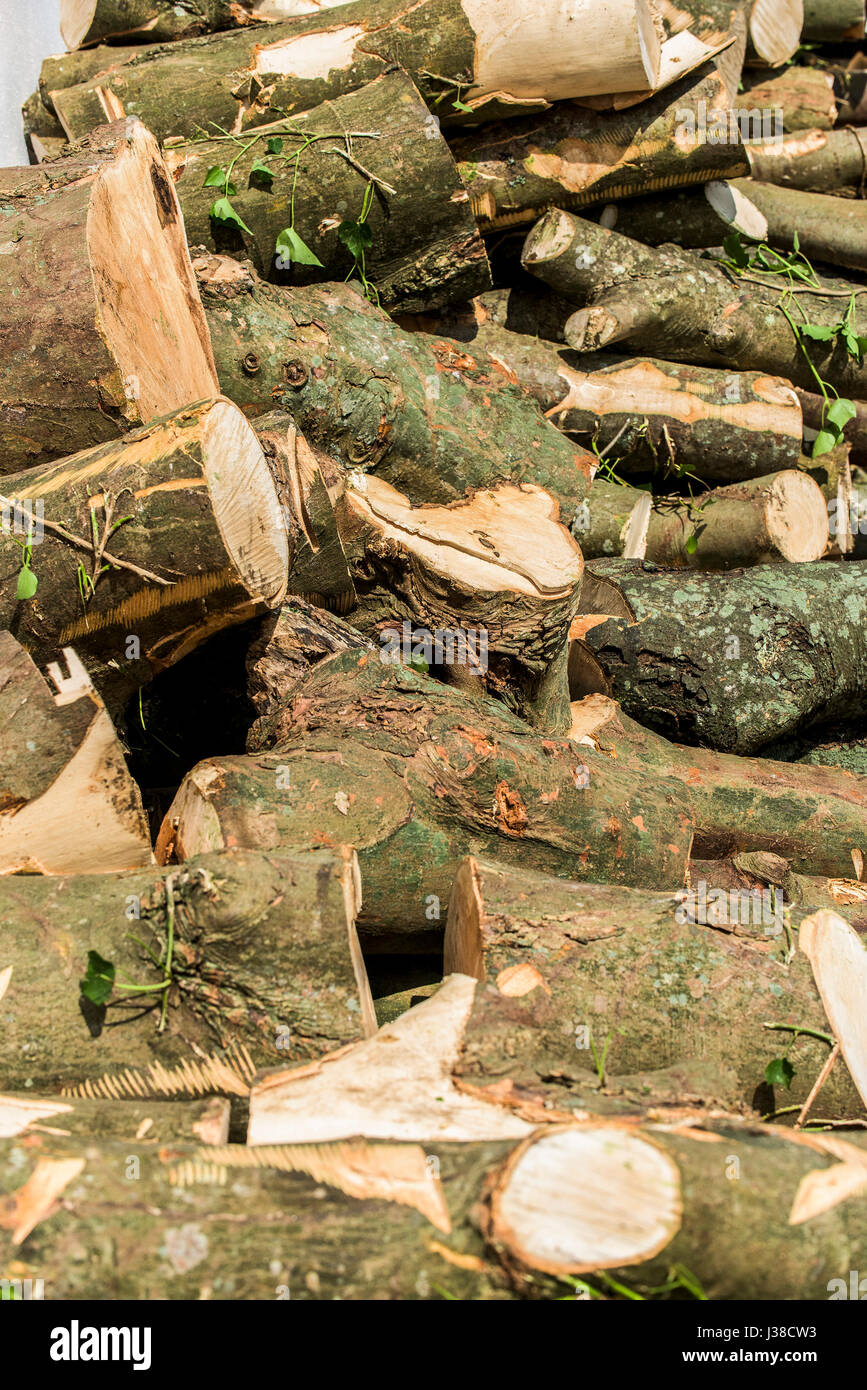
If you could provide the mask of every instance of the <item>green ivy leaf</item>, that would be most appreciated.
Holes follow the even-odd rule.
[[[81,994],[97,1006],[106,1004],[114,988],[115,972],[114,964],[100,956],[97,951],[91,949],[88,953],[88,962],[86,974],[79,982]]]
[[[811,324],[798,325],[800,334],[817,341],[829,341],[835,338],[839,330],[839,325],[829,327]]]
[[[366,223],[360,223],[345,219],[339,226],[337,230],[339,240],[344,244],[356,260],[360,260],[363,253],[370,248],[373,242],[373,236],[371,230]]]
[[[255,177],[268,182],[269,187],[274,178],[274,171],[268,166],[258,159],[255,159],[250,170],[250,182]]]
[[[276,253],[283,263],[292,262],[324,268],[321,262],[315,254],[306,244],[294,228],[286,228],[277,235],[276,244]]]
[[[766,1066],[765,1077],[766,1083],[771,1086],[783,1086],[788,1090],[795,1075],[795,1069],[786,1057],[775,1059]]]
[[[227,197],[223,197],[213,203],[209,211],[210,218],[225,224],[236,226],[251,235],[252,233],[232,206]]]
[[[832,403],[827,412],[825,423],[835,426],[840,432],[844,429],[847,423],[857,415],[857,410],[855,404],[847,398],[838,398]]]
[[[27,600],[33,598],[37,590],[38,584],[38,578],[29,567],[23,567],[18,574],[16,593],[17,600]]]
[[[813,444],[811,456],[814,460],[819,458],[823,455],[832,451],[836,446],[839,441],[839,432],[834,432],[824,429],[820,430]]]
[[[686,553],[690,555],[695,554],[698,548],[698,541],[697,536],[693,535],[688,538],[685,547]]]
[[[283,149],[283,142],[281,138],[276,136],[268,139],[266,143],[266,147],[268,152],[273,155],[279,155]]]
[[[458,97],[453,103],[453,108],[461,112],[473,114],[475,109],[465,103]]]
[[[748,268],[749,260],[740,232],[734,232],[724,239],[723,247],[727,257],[737,267],[743,269]]]
[[[220,166],[211,166],[207,173],[203,187],[210,187],[221,186],[224,182],[226,174],[225,168]]]

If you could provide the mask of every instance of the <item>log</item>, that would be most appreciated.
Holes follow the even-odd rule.
[[[782,1041],[764,1026],[769,1023],[791,1023],[826,1034],[831,1031],[809,961],[800,949],[788,961],[780,895],[715,891],[692,875],[693,888],[674,895],[569,883],[468,858],[459,869],[449,903],[443,968],[479,981],[454,1055],[453,1072],[459,1083],[479,1089],[510,1077],[523,1092],[544,1094],[546,1076],[563,1083],[594,1065],[589,1043],[605,1058],[605,1079],[668,1066],[687,1056],[707,1063],[718,1073],[732,1071],[738,1079],[737,1106],[770,1109],[764,1072]],[[785,1103],[803,1104],[826,1057],[829,1047],[814,1037],[802,1037],[792,1051],[795,1075]],[[859,1118],[864,1105],[846,1067],[838,1068],[822,1095],[823,1113]],[[298,1142],[295,1126],[261,1123],[258,1087],[251,1095],[250,1142]]]
[[[804,563],[822,558],[828,545],[828,507],[819,485],[805,473],[793,469],[702,493],[692,498],[652,497],[648,492],[596,478],[575,527],[585,559],[614,556],[651,561],[665,567],[726,570],[783,561]]]
[[[834,73],[821,67],[805,67],[793,65],[775,72],[746,69],[743,75],[743,100],[751,108],[776,112],[782,120],[783,130],[788,133],[817,129],[831,130],[841,117],[835,85]]]
[[[817,129],[788,136],[781,141],[748,146],[747,153],[751,178],[759,182],[815,193],[832,194],[836,197],[863,197],[867,164],[867,132],[856,127],[847,126],[833,131]]]
[[[837,327],[855,285],[822,277],[819,290],[802,289],[807,308],[796,307],[795,317],[779,308],[784,285],[757,284],[753,275],[746,282],[716,263],[670,245],[654,249],[565,212],[552,209],[530,233],[523,253],[524,266],[555,289],[583,306],[566,325],[566,341],[578,351],[593,351],[618,342],[628,342],[633,350],[664,351],[677,360],[770,372],[809,390],[816,386],[814,370],[833,380],[836,391],[862,397],[867,389],[867,368],[835,341],[809,343],[809,360],[793,328],[793,321]],[[867,336],[867,314],[857,299],[852,322],[857,334]]]
[[[770,853],[786,859],[796,873],[814,878],[850,878],[863,848],[866,784],[863,779],[831,770],[744,757],[676,744],[629,718],[610,697],[597,693],[573,702],[572,738],[579,746],[599,752],[623,772],[641,780],[650,770],[681,782],[684,806],[696,824],[692,855],[698,859],[722,859],[741,853]]]
[[[804,0],[804,21],[802,37],[806,41],[824,43],[859,42],[863,40],[865,33],[865,0]]]
[[[22,104],[22,117],[23,129],[30,164],[38,164],[63,152],[67,143],[65,134],[59,123],[43,106],[39,93],[35,92]]]
[[[747,48],[747,61],[760,66],[775,68],[791,60],[800,46],[804,19],[804,0],[752,0],[749,10],[749,36]]]
[[[737,88],[744,48],[744,39],[692,75],[647,101],[623,111],[599,112],[564,103],[541,115],[491,125],[453,140],[452,147],[475,214],[484,233],[533,221],[550,206],[577,209],[606,200],[746,173],[746,156],[739,133],[724,145],[707,140],[707,122],[720,112],[728,120]]]
[[[486,693],[502,700],[512,711],[545,734],[566,734],[571,724],[567,678],[568,632],[580,605],[583,564],[579,548],[559,519],[559,507],[550,495],[530,484],[478,491],[451,505],[412,507],[404,496],[378,478],[362,476],[347,490],[340,507],[341,529],[360,606],[352,621],[379,646],[381,655],[400,662],[418,654],[424,666],[471,693]]]
[[[588,488],[594,459],[550,427],[502,367],[476,359],[454,343],[428,345],[424,339],[401,331],[350,287],[334,286],[285,291],[259,281],[249,269],[225,257],[201,257],[196,263],[223,390],[250,418],[279,404],[304,434],[311,447],[323,449],[348,470],[374,471],[416,503],[448,503],[464,496],[468,487],[488,487],[499,481],[532,482],[555,496],[567,524]]]
[[[256,635],[249,645],[246,664],[247,674],[246,692],[259,717],[276,713],[290,688],[321,661],[339,652],[349,650],[374,650],[373,644],[363,637],[360,632],[341,619],[303,600],[292,598],[283,603],[278,612],[261,620]]]
[[[785,740],[770,746],[771,755],[782,760],[822,766],[839,767],[859,776],[867,775],[867,739],[856,732],[848,729],[834,737],[830,732],[821,732],[810,737],[803,736]]]
[[[249,1068],[275,1063],[285,1056],[305,1061],[375,1031],[375,1015],[354,926],[361,897],[357,862],[349,849],[297,855],[238,852],[203,856],[175,870],[148,869],[119,875],[10,878],[0,880],[4,927],[0,957],[11,975],[3,1000],[4,1027],[0,1050],[4,1087],[39,1091],[84,1085],[85,1096],[164,1095],[176,1090],[166,1072],[220,1051],[245,1057]],[[79,992],[93,951],[101,974],[114,967],[114,992],[101,1004]],[[161,1031],[167,942],[172,942],[168,1007]],[[149,987],[149,992],[123,993],[123,982]],[[36,934],[46,949],[33,951]],[[207,1074],[222,1075],[216,1062]]]
[[[232,842],[266,849],[284,845],[304,849],[340,841],[357,845],[364,886],[361,926],[367,938],[398,939],[403,950],[436,941],[456,864],[470,848],[555,875],[625,883],[653,881],[663,887],[681,887],[693,830],[680,785],[664,776],[649,783],[623,777],[610,760],[566,741],[539,736],[498,702],[466,694],[371,653],[347,651],[322,661],[288,693],[279,711],[257,722],[248,741],[250,755],[202,761],[185,779],[160,831],[156,856],[164,863]]]
[[[88,1137],[92,1140],[109,1139],[143,1143],[148,1146],[177,1143],[225,1144],[229,1134],[230,1104],[228,1099],[217,1096],[181,1102],[145,1100],[85,1100],[28,1094],[0,1094],[0,1139],[43,1134]]]
[[[309,111],[258,127],[244,140],[219,134],[169,146],[164,155],[175,182],[190,245],[251,257],[260,274],[286,284],[362,277],[370,299],[411,314],[466,299],[491,284],[487,255],[449,148],[408,75],[394,70],[363,87]],[[239,190],[229,201],[244,227],[217,221],[208,214],[225,187],[205,186],[208,170],[231,167],[231,185]],[[286,262],[279,239],[289,225],[318,263]],[[343,242],[347,227],[363,225],[368,235],[361,276],[354,252]],[[280,153],[270,153],[269,142],[279,141]]]
[[[593,569],[616,582],[635,613],[635,622],[612,619],[590,629],[584,637],[609,678],[612,694],[643,723],[682,740],[736,753],[752,753],[771,742],[822,720],[863,717],[865,688],[867,575],[866,562],[763,566],[727,575],[662,571],[649,562],[593,561]]]
[[[140,43],[172,41],[248,25],[259,16],[249,13],[255,10],[255,0],[185,0],[183,7],[172,0],[60,0],[60,34],[69,50],[105,43],[132,39]]]
[[[360,87],[398,62],[417,83],[424,96],[444,118],[455,115],[454,102],[476,110],[494,100],[518,113],[550,101],[656,86],[661,60],[659,37],[649,0],[563,0],[537,0],[528,8],[510,0],[421,0],[407,9],[404,0],[371,0],[362,13],[355,5],[274,23],[265,35],[257,27],[209,36],[136,56],[75,87],[51,91],[52,104],[71,139],[86,132],[110,110],[114,116],[133,109],[158,139],[190,136],[216,126],[242,134],[288,110],[306,110]]]
[[[110,443],[3,479],[3,507],[14,499],[45,533],[33,547],[30,574],[37,582],[27,595],[21,590],[22,542],[14,533],[0,530],[0,626],[10,628],[38,662],[55,657],[63,646],[74,645],[100,692],[113,708],[160,671],[178,661],[206,637],[278,605],[285,593],[289,561],[286,525],[268,466],[254,432],[234,405],[223,399],[195,405]]]
[[[131,119],[95,132],[68,154],[43,166],[0,171],[0,205],[8,238],[0,269],[0,294],[6,307],[4,367],[0,381],[0,473],[7,474],[117,437],[151,419],[217,392],[217,380],[207,331],[186,246],[177,199],[155,141],[138,121]]]
[[[139,789],[127,769],[122,749],[106,709],[71,647],[63,653],[70,675],[63,676],[59,666],[53,666],[47,681],[30,657],[9,632],[0,633],[0,874],[106,873],[142,867],[153,863],[150,836]]]
[[[584,1275],[603,1268],[645,1293],[669,1280],[672,1266],[686,1267],[710,1299],[827,1299],[832,1279],[848,1289],[852,1254],[865,1239],[864,1203],[845,1199],[858,1189],[864,1147],[830,1134],[798,1133],[729,1116],[653,1120],[636,1107],[631,1116],[544,1127],[524,1140],[415,1144],[361,1139],[330,1145],[165,1147],[160,1150],[46,1135],[11,1138],[0,1145],[0,1188],[7,1194],[0,1254],[42,1277],[53,1298],[147,1298],[152,1292],[154,1266],[162,1268],[175,1299],[366,1299],[386,1294],[393,1299],[555,1299],[564,1297],[563,1275]],[[129,1160],[137,1161],[136,1201],[130,1201]],[[807,1201],[816,1188],[830,1193],[821,1207]],[[759,1243],[744,1240],[744,1230],[764,1233]],[[282,1232],[294,1231],[288,1248]]]
[[[721,233],[736,229],[750,238],[787,251],[793,250],[796,234],[801,252],[809,258],[852,269],[864,270],[867,266],[867,252],[863,249],[867,238],[867,215],[861,201],[841,202],[835,197],[744,180],[709,184],[704,192],[707,202],[721,223]]]
[[[729,907],[749,901],[747,896],[770,888],[779,890],[779,896],[790,911],[790,919],[798,918],[801,911],[831,910],[840,915],[859,933],[867,931],[867,884],[856,879],[839,879],[802,875],[794,871],[786,858],[766,852],[744,852],[719,860],[690,860],[689,879],[698,906],[702,883],[705,902],[711,908],[710,893],[721,888],[728,896]],[[862,758],[861,768],[851,767],[852,771],[864,776],[865,766]],[[725,910],[725,900],[717,898],[715,902],[721,902]]]
[[[462,324],[455,318],[422,320],[425,333],[449,332],[506,369],[534,398],[552,422],[587,448],[594,448],[629,474],[692,475],[708,483],[731,483],[794,467],[800,460],[804,425],[796,392],[787,381],[760,373],[740,373],[672,363],[645,357],[620,357],[605,353],[579,355],[564,347],[500,326],[503,304],[494,294],[478,297]]]
[[[50,55],[43,60],[40,71],[39,84],[40,97],[47,112],[56,119],[57,115],[53,102],[52,93],[90,81],[106,70],[120,65],[149,50],[147,45],[140,43],[136,45],[118,46],[99,45],[93,48],[76,50],[72,52]]]

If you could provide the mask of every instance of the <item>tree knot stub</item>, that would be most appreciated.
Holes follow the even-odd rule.
[[[521,837],[524,833],[530,821],[520,792],[511,790],[505,781],[499,781],[495,789],[495,808],[499,829],[504,833],[513,837]]]

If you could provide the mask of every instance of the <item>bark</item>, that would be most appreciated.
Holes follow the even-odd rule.
[[[851,877],[864,842],[864,810],[867,787],[864,780],[824,768],[794,766],[765,759],[747,758],[674,744],[629,718],[608,696],[595,694],[573,703],[572,740],[582,748],[592,748],[638,779],[650,772],[681,781],[683,804],[696,825],[692,854],[698,858],[724,858],[740,852],[772,853],[787,859],[797,873],[815,877]]]
[[[749,35],[747,49],[747,61],[763,67],[777,67],[791,60],[800,46],[804,15],[804,0],[752,0],[749,9]]]
[[[865,0],[804,0],[804,22],[802,37],[805,41],[826,43],[855,42],[863,40],[865,32]]]
[[[721,112],[726,123],[736,92],[744,45],[742,41],[670,89],[624,111],[597,112],[562,103],[549,112],[517,121],[507,121],[461,136],[451,144],[474,211],[484,232],[534,221],[550,206],[578,209],[601,201],[746,173],[746,155],[738,132],[733,143],[710,143],[705,134],[706,120]]]
[[[575,884],[468,859],[458,871],[450,900],[445,941],[445,973],[456,971],[480,981],[462,1039],[456,1076],[478,1088],[511,1077],[517,1087],[540,1091],[548,1075],[562,1084],[594,1065],[589,1043],[604,1060],[605,1079],[670,1066],[685,1057],[708,1063],[717,1074],[731,1070],[738,1078],[737,1105],[770,1110],[764,1069],[781,1048],[781,1037],[765,1027],[768,1022],[788,1023],[826,1033],[831,1032],[807,957],[797,950],[789,962],[782,907],[767,890],[763,896],[745,888],[715,891],[692,872],[692,889],[676,895]],[[794,1081],[781,1104],[803,1104],[827,1055],[828,1045],[806,1036],[793,1047]],[[844,1065],[834,1071],[822,1096],[822,1113],[855,1119],[863,1113],[863,1103]],[[799,909],[792,914],[795,923],[807,914]],[[257,1116],[254,1089],[250,1118]]]
[[[392,71],[356,91],[308,111],[260,127],[245,140],[223,135],[172,145],[164,156],[174,178],[190,244],[251,257],[260,273],[272,280],[297,283],[347,279],[358,264],[338,232],[344,223],[360,223],[367,198],[371,199],[364,223],[372,240],[364,255],[364,272],[372,298],[378,296],[388,307],[414,313],[465,299],[491,284],[487,255],[451,152],[408,75]],[[249,231],[215,221],[208,212],[223,189],[204,186],[209,169],[232,165],[231,182],[239,190],[230,203]],[[283,266],[276,240],[290,223],[321,264]],[[280,140],[281,153],[269,154],[268,141]],[[255,163],[270,170],[273,176],[250,173]],[[353,136],[349,158],[346,131]]]
[[[815,460],[805,457],[800,466],[810,474],[820,488],[825,499],[829,523],[829,541],[825,558],[843,558],[862,559],[867,558],[860,535],[859,497],[857,489],[853,487],[852,470],[850,459],[851,447],[848,442],[844,442]]]
[[[250,755],[201,762],[185,779],[160,833],[157,857],[181,859],[231,841],[240,845],[310,847],[342,841],[357,846],[365,891],[361,925],[370,936],[399,936],[405,946],[415,936],[435,933],[440,903],[446,902],[456,864],[470,848],[555,875],[609,881],[681,886],[693,828],[679,785],[662,776],[651,784],[631,776],[625,779],[610,760],[563,740],[541,737],[497,702],[468,695],[368,653],[348,652],[324,660],[289,692],[279,712],[259,721],[250,734]]]
[[[832,131],[818,129],[789,136],[781,141],[748,147],[747,153],[752,179],[768,184],[820,194],[832,194],[836,197],[864,197],[867,172],[867,132],[851,126]]]
[[[531,7],[512,5],[493,13],[485,0],[423,0],[407,8],[404,0],[370,0],[361,13],[355,5],[278,22],[264,33],[255,27],[141,53],[87,83],[50,92],[54,106],[67,132],[85,133],[110,108],[114,114],[133,109],[158,139],[191,135],[215,125],[242,133],[289,110],[306,110],[358,88],[399,63],[442,117],[453,116],[454,101],[479,109],[494,100],[518,113],[550,101],[655,86],[660,66],[659,43],[648,0],[575,0],[566,25],[560,0],[537,0]]]
[[[153,863],[149,831],[138,787],[129,774],[119,741],[104,706],[71,648],[64,653],[70,671],[67,678],[54,666],[47,681],[29,656],[9,632],[0,633],[0,873],[98,873],[137,868]]]
[[[151,1148],[40,1135],[5,1140],[0,1151],[0,1186],[8,1194],[1,1249],[4,1260],[43,1279],[53,1298],[143,1299],[152,1296],[155,1267],[166,1295],[175,1299],[452,1299],[561,1298],[568,1287],[558,1277],[606,1268],[645,1292],[664,1283],[678,1263],[698,1279],[708,1298],[826,1300],[833,1278],[847,1288],[865,1236],[864,1203],[831,1197],[827,1213],[789,1221],[795,1205],[814,1184],[849,1176],[864,1154],[858,1143],[822,1134],[798,1134],[728,1116],[670,1123],[648,1119],[637,1109],[627,1118],[546,1128],[522,1141],[414,1144],[367,1140],[331,1145],[277,1146],[254,1153],[243,1146]],[[743,1239],[752,1229],[763,1233],[759,1244]],[[138,1157],[135,1179],[126,1160]],[[624,1192],[634,1199],[624,1216]]]
[[[859,776],[867,776],[867,739],[856,730],[844,728],[831,731],[823,731],[810,737],[803,736],[785,740],[771,746],[772,755],[785,761],[841,768]]]
[[[859,201],[840,202],[837,197],[758,183],[750,179],[707,186],[705,198],[721,224],[720,238],[730,230],[738,230],[754,240],[762,241],[786,251],[793,251],[795,235],[802,253],[809,258],[852,269],[863,270],[867,267],[867,205]]]
[[[256,636],[250,645],[247,660],[247,693],[259,717],[276,713],[290,688],[321,661],[339,652],[349,650],[374,650],[373,645],[348,623],[301,600],[290,597],[277,612],[262,620]]]
[[[30,164],[37,164],[62,152],[67,142],[64,131],[57,121],[43,106],[39,93],[35,92],[22,104],[22,121]]]
[[[0,1135],[4,1139],[45,1134],[79,1136],[97,1140],[120,1140],[143,1142],[149,1145],[181,1143],[222,1144],[228,1142],[230,1107],[228,1099],[216,1096],[179,1103],[149,1100],[95,1101],[28,1094],[0,1094]]]
[[[593,567],[617,582],[636,615],[635,623],[612,619],[589,630],[585,638],[610,679],[612,695],[646,724],[683,740],[738,753],[750,753],[779,738],[826,719],[863,717],[867,654],[867,563],[808,565],[766,566],[725,576],[663,571],[643,562],[596,561]]]
[[[0,531],[0,625],[9,628],[38,662],[55,657],[63,646],[73,645],[111,708],[210,635],[276,606],[285,594],[289,560],[286,526],[269,469],[254,432],[231,402],[220,399],[190,407],[116,441],[4,479],[3,505],[16,500],[45,532],[32,546],[31,572],[38,580],[34,596],[19,599],[16,582],[22,563],[22,541],[10,531]]]
[[[841,117],[833,74],[824,68],[814,67],[802,67],[795,65],[774,73],[746,69],[743,78],[743,101],[746,106],[761,110],[771,110],[779,114],[785,132],[789,133],[819,129],[831,130]]]
[[[68,49],[73,50],[120,39],[141,42],[166,42],[248,25],[256,18],[249,13],[255,9],[255,0],[185,0],[183,7],[172,0],[60,0],[60,31]]]
[[[525,333],[514,332],[500,323],[505,305],[494,296],[481,296],[461,323],[447,316],[441,328],[468,343],[511,372],[556,425],[586,447],[594,447],[631,474],[692,475],[711,483],[737,482],[797,465],[803,437],[803,422],[796,393],[788,382],[759,373],[737,373],[666,362],[651,358],[628,358],[605,354],[579,354]],[[438,321],[423,321],[425,333],[437,333]]]
[[[531,231],[524,250],[524,265],[558,292],[583,305],[566,326],[566,339],[577,351],[593,351],[617,342],[628,342],[633,351],[664,351],[676,360],[771,372],[809,390],[817,384],[811,365],[840,392],[863,396],[867,390],[867,365],[858,362],[836,338],[827,342],[810,341],[808,359],[791,323],[809,322],[835,328],[855,286],[823,277],[821,290],[798,289],[791,313],[779,306],[786,285],[755,284],[755,276],[740,278],[716,262],[669,244],[657,250],[555,209]],[[853,325],[858,334],[867,336],[867,312],[856,303]]]
[[[49,56],[43,60],[40,71],[39,86],[40,97],[48,113],[56,117],[52,93],[90,81],[108,69],[121,65],[140,54],[148,51],[146,46],[131,45],[127,46],[102,46]]]
[[[585,559],[610,556],[647,560],[668,567],[725,570],[782,561],[805,562],[821,559],[828,545],[828,507],[818,483],[804,473],[793,469],[689,497],[653,497],[645,491],[596,479],[575,528]]]
[[[227,258],[203,257],[196,263],[223,391],[251,417],[278,405],[289,414],[313,448],[322,448],[348,470],[373,471],[416,503],[447,503],[463,497],[468,488],[493,486],[497,481],[531,482],[551,493],[560,505],[567,524],[589,486],[593,456],[573,446],[548,424],[503,368],[485,359],[478,361],[457,344],[446,342],[429,346],[421,337],[403,332],[348,286],[331,286],[286,292],[258,281],[248,269]]]
[[[838,68],[832,69],[837,108],[837,124],[842,125],[848,124],[861,125],[867,123],[867,72],[862,68]]]
[[[856,879],[837,879],[797,874],[784,857],[765,852],[745,852],[720,860],[690,860],[689,877],[693,892],[698,895],[701,883],[705,885],[705,900],[712,889],[722,889],[725,893],[748,894],[756,890],[777,889],[784,903],[792,909],[790,916],[797,919],[802,911],[830,910],[840,915],[860,934],[867,930],[867,884]],[[740,897],[729,901],[740,902]],[[865,766],[862,761],[861,776]]]
[[[13,473],[30,465],[112,439],[161,414],[216,393],[218,387],[208,335],[188,255],[178,203],[155,141],[138,121],[132,120],[95,132],[70,154],[43,166],[0,171],[0,205],[8,243],[0,267],[0,294],[5,305],[3,370],[0,379],[0,473]],[[148,275],[132,290],[144,248],[148,248]]]
[[[548,734],[567,734],[571,724],[566,670],[569,628],[580,604],[583,563],[578,545],[559,521],[559,509],[552,496],[528,484],[479,491],[447,507],[412,507],[404,496],[374,476],[348,488],[340,507],[341,526],[360,606],[352,621],[396,661],[404,647],[421,654],[425,667],[436,669],[449,684],[497,697],[532,726]]]
[[[5,1087],[48,1090],[85,1083],[85,1094],[111,1096],[172,1093],[160,1070],[225,1049],[246,1050],[248,1067],[277,1063],[284,1055],[303,1061],[375,1031],[375,1016],[354,926],[361,895],[357,863],[348,849],[298,856],[239,852],[204,856],[174,871],[150,869],[113,876],[23,877],[0,880],[4,922],[2,960],[13,972],[3,1000],[2,1074]],[[152,986],[151,993],[124,994],[116,987],[108,1004],[97,1005],[79,994],[91,950],[116,967],[115,982]],[[174,938],[166,1027],[159,1031],[164,961],[171,922]],[[36,935],[45,949],[33,951]]]

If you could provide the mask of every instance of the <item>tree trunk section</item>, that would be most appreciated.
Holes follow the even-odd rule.
[[[711,183],[705,191],[707,201],[720,223],[720,240],[732,230],[740,231],[749,237],[786,251],[793,251],[795,236],[805,257],[850,269],[863,270],[867,267],[867,205],[857,199],[841,203],[837,197],[759,183],[747,179],[726,183]]]
[[[180,1102],[145,1100],[87,1100],[34,1095],[29,1093],[0,1095],[0,1137],[7,1139],[23,1134],[35,1136],[43,1133],[86,1137],[92,1140],[123,1140],[151,1145],[180,1143],[222,1144],[228,1141],[230,1110],[228,1099],[217,1096]]]
[[[3,1001],[2,1074],[6,1088],[46,1090],[85,1085],[86,1096],[166,1094],[160,1071],[220,1050],[247,1050],[248,1066],[272,1065],[287,1057],[302,1062],[376,1031],[375,1015],[354,926],[361,894],[357,863],[349,850],[296,855],[240,852],[205,856],[180,868],[103,876],[0,879],[4,923],[2,961],[13,970]],[[79,993],[91,950],[115,967],[115,989],[107,1004],[98,1005]],[[171,921],[174,939],[166,1029],[159,1030],[165,951]],[[154,987],[149,993],[125,994],[116,987],[124,982]],[[34,935],[46,949],[34,952]]]
[[[375,473],[417,503],[448,503],[463,497],[469,487],[490,487],[500,481],[531,482],[553,495],[561,506],[564,523],[569,524],[590,483],[593,456],[564,440],[520,390],[507,370],[485,359],[478,361],[455,343],[429,344],[418,335],[405,333],[349,287],[334,286],[284,291],[258,281],[248,270],[227,258],[203,257],[196,263],[223,391],[251,417],[280,405],[314,448],[321,448],[348,469]]]
[[[173,0],[60,0],[60,31],[69,50],[120,40],[143,42],[167,42],[251,24],[250,11],[255,9],[255,0],[186,0],[182,6]]]
[[[71,648],[64,652],[70,675],[64,678],[58,666],[51,669],[51,684],[9,632],[0,633],[0,874],[104,873],[137,868],[153,863],[149,831],[138,786],[129,774],[119,740],[103,704]]]
[[[15,500],[45,532],[33,545],[31,567],[38,584],[32,597],[19,598],[16,580],[22,565],[22,546],[16,535],[0,530],[0,620],[40,663],[58,655],[62,647],[73,645],[112,707],[212,634],[276,606],[285,594],[289,561],[286,527],[268,465],[252,429],[231,402],[219,400],[196,405],[114,442],[4,479],[3,505]]]
[[[411,314],[463,300],[490,286],[490,271],[485,250],[451,152],[414,85],[404,72],[390,72],[362,88],[312,110],[258,128],[242,141],[223,136],[171,145],[164,156],[173,176],[190,245],[251,258],[260,274],[277,282],[298,284],[362,277],[354,256],[339,237],[343,224],[360,224],[367,198],[371,199],[364,223],[372,241],[364,254],[364,271],[371,298],[379,297],[387,307]],[[230,203],[249,231],[214,220],[208,212],[224,190],[205,186],[206,173],[216,165],[225,169],[232,164],[231,183],[239,190]],[[290,224],[319,261],[320,265],[284,265],[276,239]],[[271,171],[272,176],[251,173],[254,163]],[[280,154],[268,152],[272,139],[281,142]],[[349,159],[346,131],[353,137]]]
[[[0,294],[6,307],[4,364],[0,389],[0,473],[8,473],[112,439],[160,415],[218,392],[209,338],[185,242],[179,206],[156,143],[139,121],[131,120],[94,133],[62,159],[37,167],[0,171],[0,202],[8,243],[0,268]],[[135,295],[129,289],[146,247],[149,273]]]
[[[804,17],[804,0],[752,0],[749,9],[749,36],[747,48],[747,61],[763,67],[778,67],[792,59],[800,46]]]
[[[321,661],[339,652],[349,650],[374,650],[373,645],[354,628],[339,618],[301,599],[288,598],[277,612],[262,620],[247,654],[247,695],[260,717],[277,713],[290,688]]]
[[[834,74],[824,68],[793,65],[774,73],[747,69],[743,76],[743,101],[746,106],[761,110],[771,110],[779,114],[785,132],[790,133],[820,129],[831,130],[841,118]]]
[[[781,141],[747,147],[751,179],[767,184],[773,184],[790,189],[842,197],[860,198],[864,196],[867,165],[867,132],[852,126],[832,131],[818,129],[789,136]]]

